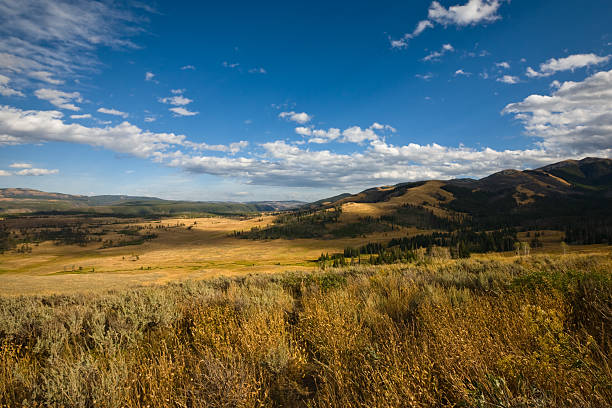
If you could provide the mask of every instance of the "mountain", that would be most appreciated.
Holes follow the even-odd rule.
[[[297,208],[306,203],[296,201],[265,201],[245,203],[227,202],[209,202],[164,200],[159,198],[122,195],[101,195],[93,196],[73,195],[20,188],[5,188],[0,190],[0,213],[38,213],[77,212],[133,216],[174,215],[189,213],[205,213],[225,215],[231,215],[261,212],[283,211]]]
[[[532,170],[523,171],[511,169],[501,171],[478,180],[472,179],[455,179],[447,181],[431,180],[371,188],[354,195],[347,194],[309,204],[310,208],[328,208],[349,203],[368,203],[372,204],[394,202],[398,204],[419,204],[429,206],[439,206],[445,202],[463,201],[466,197],[455,196],[474,196],[479,201],[493,202],[510,198],[514,201],[514,206],[518,207],[534,203],[540,199],[556,196],[591,197],[594,192],[597,197],[609,197],[612,192],[612,159],[586,158],[582,160],[568,160]],[[450,197],[445,193],[451,193]]]
[[[431,180],[371,188],[352,195],[345,194],[306,205],[293,217],[284,216],[282,222],[263,230],[252,231],[245,236],[255,239],[311,237],[336,237],[365,235],[370,233],[390,231],[398,227],[415,227],[428,230],[447,230],[468,229],[485,231],[506,228],[524,228],[565,230],[568,236],[574,234],[583,238],[574,241],[591,242],[612,239],[612,159],[586,158],[582,160],[568,160],[532,170],[504,170],[480,179]]]

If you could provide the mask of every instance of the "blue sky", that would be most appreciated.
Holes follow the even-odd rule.
[[[608,1],[452,0],[448,1],[308,2],[293,5],[286,2],[163,2],[151,3],[125,2],[0,0],[0,185],[79,194],[132,194],[174,199],[246,201],[272,199],[313,200],[336,193],[413,180],[480,177],[505,168],[530,168],[565,159],[591,156],[612,157],[612,4]]]

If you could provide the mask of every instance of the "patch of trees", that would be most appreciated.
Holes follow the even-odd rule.
[[[612,245],[612,223],[608,223],[592,219],[590,220],[582,220],[582,222],[569,224],[565,228],[565,243],[576,245],[607,244]]]
[[[514,250],[518,241],[516,230],[512,229],[505,229],[497,231],[477,232],[469,230],[463,230],[450,233],[444,233],[422,234],[411,237],[397,238],[392,239],[386,243],[376,242],[368,243],[360,247],[346,247],[342,253],[332,254],[322,254],[317,260],[320,266],[342,266],[355,263],[386,264],[400,262],[412,262],[426,257],[437,258],[468,258],[471,253],[503,252]]]
[[[269,225],[263,228],[255,227],[248,231],[234,231],[233,236],[240,238],[259,240],[264,239],[275,239],[284,238],[288,239],[301,238],[322,238],[330,232],[327,228],[327,224],[337,224],[342,211],[341,207],[337,207],[331,210],[319,211],[312,210],[298,211],[291,213],[282,214],[275,219],[273,225]]]
[[[388,223],[392,226],[415,227],[421,229],[436,229],[448,231],[452,231],[462,227],[466,220],[462,214],[458,214],[452,217],[441,217],[434,214],[434,212],[421,206],[417,206],[409,204],[404,204],[391,215],[384,215],[379,218],[382,222]]]

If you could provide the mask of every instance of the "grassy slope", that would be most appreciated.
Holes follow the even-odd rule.
[[[176,407],[180,406],[233,407],[277,406],[296,407],[562,406],[609,407],[612,403],[612,379],[609,366],[612,295],[612,263],[609,257],[566,256],[505,260],[488,259],[377,268],[357,268],[314,273],[261,276],[159,286],[87,296],[0,298],[0,406],[33,406]]]

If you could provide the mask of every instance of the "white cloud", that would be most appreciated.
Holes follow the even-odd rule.
[[[13,173],[4,170],[0,170],[0,177],[2,177],[11,176],[12,174]]]
[[[304,136],[310,136],[312,135],[312,131],[310,128],[304,127],[296,127],[295,129],[295,133]]]
[[[498,68],[506,69],[510,69],[510,64],[508,62],[504,61],[503,62],[499,62],[495,64]]]
[[[225,67],[230,68],[236,68],[240,66],[240,64],[238,63],[230,63],[226,61],[223,61],[222,65]]]
[[[100,128],[84,126],[78,123],[66,123],[62,120],[63,114],[58,111],[47,111],[25,110],[0,105],[0,145],[32,144],[47,142],[69,142],[105,148],[120,153],[127,153],[139,157],[151,157],[173,146],[184,146],[186,141],[185,136],[172,133],[155,133],[143,130],[127,122],[111,127]]]
[[[379,140],[379,136],[376,134],[372,128],[362,129],[358,126],[354,126],[347,129],[342,132],[342,140],[347,142],[356,143],[362,143],[365,141],[370,141]]]
[[[54,78],[72,75],[77,71],[84,72],[92,72],[99,64],[95,49],[100,46],[116,48],[136,47],[128,38],[141,32],[141,24],[146,18],[141,9],[137,16],[121,4],[114,2],[57,0],[51,1],[29,0],[1,0],[0,5],[0,68],[32,77],[53,84],[58,84],[63,81]]]
[[[572,88],[572,100],[546,107],[553,116],[564,111],[560,126],[535,123],[533,127],[536,148],[497,151],[486,147],[477,149],[462,146],[454,147],[435,144],[421,145],[414,143],[396,145],[386,142],[380,132],[385,130],[394,131],[387,125],[375,123],[368,128],[352,126],[343,131],[333,128],[326,130],[313,128],[310,143],[303,147],[281,140],[271,141],[255,147],[257,154],[236,155],[249,145],[246,141],[223,145],[212,145],[189,142],[184,135],[147,132],[127,122],[107,128],[88,127],[73,123],[65,124],[59,111],[25,111],[5,106],[0,108],[0,144],[36,143],[58,141],[86,144],[149,159],[161,164],[176,167],[187,171],[240,179],[246,183],[283,186],[340,186],[344,188],[363,187],[405,181],[469,176],[478,177],[506,168],[534,167],[567,158],[586,155],[612,156],[610,130],[604,138],[597,136],[590,138],[581,128],[586,122],[571,124],[578,114],[576,106],[581,98],[587,102],[579,109],[596,110],[589,114],[588,127],[601,125],[610,129],[610,85],[612,73],[605,73],[609,78],[603,78],[601,73],[583,82],[573,85],[566,83],[551,98],[568,99],[560,94],[561,90]],[[315,145],[331,141],[359,143],[364,147],[352,153],[341,154],[328,150],[314,150]],[[525,121],[528,130],[530,111],[541,116],[542,106],[526,106],[523,102],[506,107],[506,111]],[[566,132],[568,123],[580,133],[579,137],[568,138],[556,134],[562,131]],[[599,91],[584,92],[580,97],[576,88],[583,88],[587,85]],[[198,153],[203,150],[214,151],[216,155]],[[604,121],[598,116],[609,114]],[[531,103],[534,97],[525,101]]]
[[[120,116],[124,118],[127,118],[129,115],[127,113],[111,108],[106,108],[102,107],[102,108],[97,109],[98,112],[110,115],[116,116]]]
[[[154,79],[155,75],[154,73],[150,72],[146,72],[145,75],[145,81],[152,81]]]
[[[171,111],[177,116],[193,116],[199,114],[199,112],[189,111],[189,110],[182,107],[174,107],[169,109]]]
[[[526,75],[530,77],[547,77],[561,71],[573,70],[580,68],[607,63],[612,57],[611,55],[605,56],[598,56],[595,54],[591,53],[589,54],[579,54],[571,55],[567,57],[558,59],[552,58],[544,63],[540,64],[539,72],[530,67],[527,68]]]
[[[196,69],[194,65],[186,65],[181,67],[181,70],[194,70]]]
[[[16,172],[15,174],[17,175],[24,176],[40,176],[58,174],[60,170],[56,169],[32,168],[27,168],[29,169],[24,169]]]
[[[436,1],[432,2],[428,10],[428,19],[419,21],[414,30],[410,33],[406,33],[398,40],[389,39],[392,48],[404,48],[408,46],[408,41],[422,34],[425,30],[434,26],[434,22],[441,24],[445,26],[450,25],[466,26],[492,22],[497,20],[501,17],[497,13],[500,6],[503,0],[470,0],[464,5],[457,5],[446,8]]]
[[[299,113],[297,112],[292,111],[288,112],[282,112],[277,115],[281,118],[284,118],[288,120],[293,121],[300,124],[304,124],[312,120],[312,116],[304,112]]]
[[[191,103],[194,101],[181,95],[177,95],[170,97],[161,98],[157,99],[162,103],[169,104],[177,106],[183,106]]]
[[[39,89],[34,92],[35,96],[40,99],[49,101],[53,105],[60,108],[75,111],[79,111],[80,109],[78,106],[74,105],[73,101],[78,103],[82,102],[82,98],[79,92],[75,92],[69,93],[61,91],[42,88],[44,89]]]
[[[505,75],[501,77],[496,79],[496,81],[508,84],[516,84],[520,82],[520,78],[516,77],[518,76]]]
[[[423,58],[423,61],[428,61],[437,60],[441,57],[448,52],[454,52],[454,47],[450,44],[445,44],[441,47],[440,51],[434,51],[429,54]]]
[[[78,114],[74,115],[70,115],[70,118],[75,119],[87,119],[92,118],[92,115],[90,114]]]
[[[419,35],[428,28],[433,28],[433,23],[428,20],[422,20],[416,26],[412,33],[408,33],[403,36],[400,40],[390,40],[391,46],[394,48],[402,48],[407,47],[409,40]]]
[[[501,4],[499,0],[470,0],[463,6],[458,5],[452,6],[447,9],[436,1],[432,2],[428,12],[428,19],[443,25],[455,25],[462,26],[473,25],[492,22],[498,20],[500,17],[497,12]]]
[[[146,116],[144,119],[145,122],[150,123],[156,121],[157,118],[154,116]]]
[[[581,82],[564,82],[550,95],[530,95],[521,102],[509,104],[504,108],[503,113],[513,115],[524,124],[527,134],[540,139],[539,145],[548,151],[577,155],[596,155],[609,157],[612,151],[612,70],[599,72],[587,78]]]
[[[260,67],[256,68],[253,68],[248,71],[249,73],[260,74],[266,74],[267,72],[264,68]]]
[[[53,74],[49,72],[45,71],[32,71],[27,74],[31,77],[39,80],[45,82],[52,84],[57,85],[63,84],[65,81],[53,78]]]
[[[23,169],[32,168],[32,164],[23,162],[14,162],[16,163],[12,163],[9,167],[14,168],[19,168]]]
[[[434,77],[434,74],[430,72],[429,72],[425,74],[416,74],[415,77],[422,79],[426,81],[428,81]]]
[[[25,95],[21,92],[17,90],[13,89],[8,86],[9,81],[10,83],[10,78],[0,74],[0,95],[5,96],[23,96]]]
[[[171,93],[177,95],[177,94],[181,94],[185,92],[185,89],[171,89]]]
[[[462,69],[458,69],[454,74],[454,76],[470,76],[473,75],[469,72],[467,72]]]

